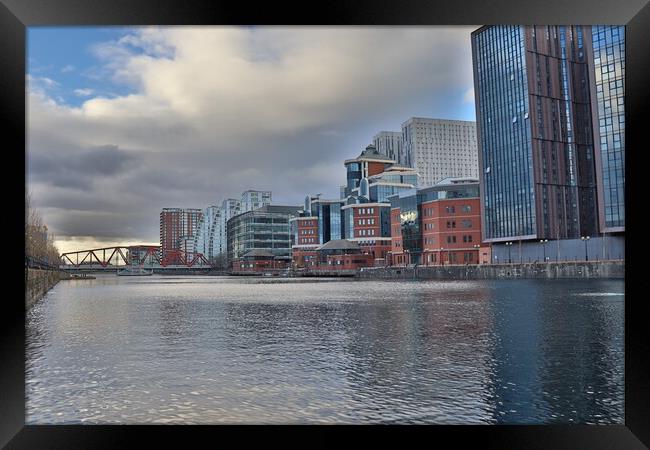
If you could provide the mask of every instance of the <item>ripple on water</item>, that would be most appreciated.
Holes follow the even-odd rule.
[[[623,423],[623,293],[623,282],[577,282],[560,280],[556,283],[530,281],[388,282],[325,280],[290,280],[236,279],[221,277],[150,277],[141,281],[99,276],[96,284],[58,284],[27,316],[26,406],[28,423],[157,423],[161,424],[238,423]]]

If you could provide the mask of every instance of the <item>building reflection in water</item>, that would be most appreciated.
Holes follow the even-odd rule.
[[[475,283],[451,282],[446,283],[432,282],[419,284],[382,285],[381,289],[387,290],[391,301],[358,302],[348,306],[346,333],[350,336],[346,350],[351,355],[345,374],[353,388],[351,399],[361,420],[371,420],[384,422],[485,423],[492,417],[487,388],[490,382],[489,373],[488,349],[491,333],[490,305],[484,287]]]
[[[539,423],[623,423],[623,299],[620,282],[591,281],[589,291],[585,293],[585,284],[572,281],[519,280],[499,282],[498,297],[492,300],[494,311],[493,382],[496,422],[506,424]]]

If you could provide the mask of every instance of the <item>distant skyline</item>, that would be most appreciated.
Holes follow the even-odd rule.
[[[323,193],[323,197],[336,198],[345,179],[344,160],[357,156],[379,131],[401,131],[401,123],[414,116],[475,121],[470,35],[479,26],[381,27],[191,27],[29,27],[27,38],[28,135],[27,180],[33,203],[54,235],[61,252],[119,244],[158,243],[159,215],[163,207],[205,208],[229,197],[237,198],[246,189],[272,190],[274,204],[300,205],[307,194]]]

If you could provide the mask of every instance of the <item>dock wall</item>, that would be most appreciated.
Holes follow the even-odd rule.
[[[362,268],[357,276],[362,279],[436,279],[447,280],[470,279],[503,279],[526,278],[553,279],[625,279],[625,262],[621,261],[579,262],[539,263],[477,265],[457,265],[406,267]]]

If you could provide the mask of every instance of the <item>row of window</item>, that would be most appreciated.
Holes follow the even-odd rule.
[[[358,230],[358,235],[361,236],[375,236],[375,229],[366,230],[362,229],[363,230]]]
[[[449,244],[457,243],[457,235],[449,235],[445,237],[446,242]],[[431,237],[424,237],[423,240],[424,245],[435,245],[435,238]],[[462,243],[473,243],[474,241],[472,235],[462,235]],[[394,245],[397,247],[402,247],[402,241],[394,241]]]
[[[374,214],[374,208],[359,208],[358,211],[359,211],[358,214]]]
[[[374,218],[371,218],[367,219],[359,219],[358,222],[359,225],[373,225],[375,224],[375,220]]]
[[[427,208],[423,209],[423,215],[426,217],[430,217],[434,216],[435,210],[434,208]],[[472,210],[471,205],[462,205],[461,209],[463,213],[471,213]],[[456,211],[455,206],[446,206],[445,210],[447,214],[454,214]]]

